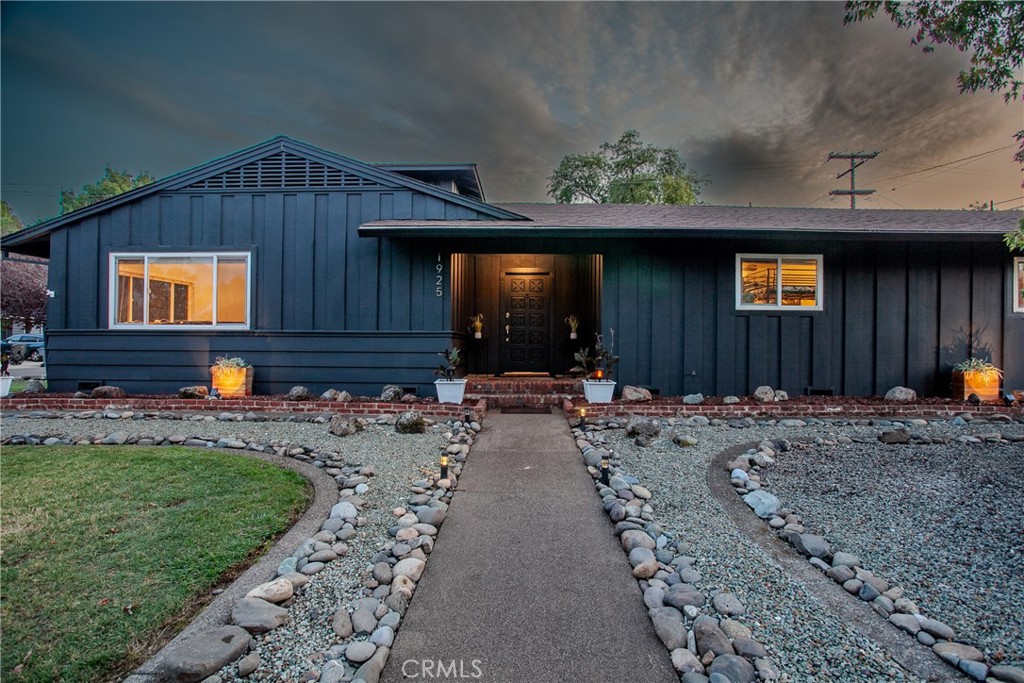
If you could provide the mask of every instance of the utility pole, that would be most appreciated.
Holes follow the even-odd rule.
[[[850,190],[830,190],[829,195],[848,195],[850,198],[850,209],[856,209],[856,195],[869,195],[874,193],[875,189],[864,189],[858,190],[855,186],[855,169],[869,160],[876,158],[880,152],[862,153],[840,153],[830,152],[827,160],[840,159],[848,159],[850,163],[850,168],[846,171],[837,175],[837,179],[842,178],[846,173],[850,175]]]

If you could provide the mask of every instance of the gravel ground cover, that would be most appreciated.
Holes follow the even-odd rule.
[[[638,446],[619,429],[606,431],[608,441],[622,460],[624,468],[639,478],[660,503],[655,512],[655,518],[687,543],[704,578],[699,588],[706,591],[725,590],[735,593],[747,608],[746,618],[788,681],[843,681],[918,680],[889,659],[885,652],[850,628],[772,562],[768,555],[735,528],[713,497],[706,484],[707,471],[714,457],[730,446],[772,438],[807,439],[846,436],[866,441],[855,449],[863,453],[878,453],[887,448],[875,440],[884,427],[857,427],[820,423],[813,426],[786,428],[764,424],[749,429],[674,426],[667,429],[646,448]],[[948,530],[945,534],[933,534],[930,543],[946,546],[947,556],[963,555],[958,534]],[[823,452],[813,448],[805,456],[810,466],[825,469],[833,467]],[[945,423],[937,429],[952,434],[992,431],[992,425],[976,425],[957,429]],[[1022,597],[1018,582],[1002,584],[1004,595],[1016,591],[1010,603],[1020,612]],[[671,441],[675,435],[690,435],[698,441],[693,447],[681,448]],[[814,514],[793,500],[793,505],[809,525],[814,525]],[[874,562],[871,546],[861,552],[866,562]],[[1024,425],[1000,426],[1000,430],[1024,430]],[[946,514],[962,519],[940,499]],[[967,446],[956,449],[960,456],[972,453]],[[931,568],[937,585],[942,569]],[[959,628],[958,620],[950,619],[951,626]],[[904,542],[911,547],[917,535]],[[1007,450],[1021,451],[1019,445]],[[988,446],[976,446],[983,452]]]
[[[73,419],[30,419],[5,416],[0,422],[0,429],[5,436],[21,434],[73,436],[87,438],[117,430],[128,432],[129,436],[165,438],[174,435],[200,436],[209,440],[234,437],[260,438],[268,442],[286,442],[337,452],[348,463],[375,467],[378,473],[370,480],[362,515],[365,519],[356,537],[349,541],[347,554],[327,564],[324,570],[314,576],[289,608],[289,620],[286,625],[253,638],[262,663],[259,670],[244,680],[251,681],[307,681],[309,672],[319,670],[324,661],[323,653],[339,641],[330,622],[337,608],[359,595],[366,573],[387,537],[387,529],[394,524],[393,508],[407,500],[411,483],[436,464],[439,446],[446,443],[444,422],[433,426],[426,434],[414,435],[397,434],[389,424],[371,425],[362,432],[346,437],[338,437],[328,433],[326,424],[282,422],[228,422],[216,421]],[[236,665],[230,664],[219,673],[223,681],[238,681]]]
[[[851,444],[782,453],[768,469],[762,483],[836,547],[864,558],[878,575],[904,587],[923,612],[955,627],[958,638],[983,650],[989,660],[1019,666],[1024,665],[1024,592],[1020,588],[1020,578],[1024,573],[1024,510],[1019,493],[1024,486],[1024,444],[964,444],[955,442],[947,445],[907,445]]]

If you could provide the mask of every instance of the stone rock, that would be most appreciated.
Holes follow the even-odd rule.
[[[443,522],[446,516],[447,508],[443,507],[422,506],[415,508],[414,513],[420,523],[431,525],[435,527],[440,526]]]
[[[351,616],[353,631],[355,635],[369,635],[377,628],[378,622],[373,611],[364,606],[355,610]]]
[[[385,385],[380,396],[380,400],[384,402],[397,402],[401,400],[403,393],[401,386],[391,385]]]
[[[198,385],[194,386],[188,386],[179,388],[178,393],[178,398],[189,399],[205,399],[209,394],[207,387],[202,385]]]
[[[357,669],[352,678],[353,682],[362,681],[366,683],[378,683],[379,679],[389,655],[390,649],[382,646],[377,648],[373,656],[358,669]]]
[[[656,633],[668,650],[673,650],[686,647],[687,641],[687,630],[682,621],[682,615],[677,609],[670,607],[663,607],[650,610],[651,619]]]
[[[314,400],[314,396],[305,386],[294,386],[289,391],[287,395],[287,400],[292,401],[307,401]]]
[[[682,610],[688,606],[700,608],[704,606],[706,602],[706,598],[703,593],[687,586],[684,584],[677,584],[671,587],[664,597],[664,604]]]
[[[621,398],[623,401],[632,402],[642,402],[651,401],[653,397],[650,391],[641,387],[627,385],[622,388]]]
[[[345,666],[336,660],[330,660],[321,668],[319,679],[319,683],[343,683],[349,680]],[[309,679],[300,679],[304,681]]]
[[[94,388],[91,392],[90,397],[96,399],[120,399],[125,398],[129,395],[121,388],[116,386],[100,386]],[[29,392],[29,388],[27,384],[23,392]],[[31,393],[37,393],[35,390]]]
[[[854,571],[849,567],[842,565],[834,566],[826,571],[826,575],[835,582],[842,584],[854,578],[855,576]]]
[[[776,397],[774,389],[771,386],[763,385],[755,389],[753,396],[757,401],[764,402],[772,402],[776,401]]]
[[[716,657],[724,655],[734,655],[734,650],[728,638],[720,628],[716,619],[705,616],[699,616],[694,620],[693,630],[698,653],[702,656],[709,652],[713,652]]]
[[[350,502],[343,500],[332,507],[330,514],[330,518],[351,519],[355,519],[358,515],[358,509]]]
[[[970,660],[961,660],[958,664],[959,669],[975,680],[979,681],[983,681],[987,678],[988,669],[987,665],[981,662]]]
[[[723,404],[730,405],[738,403],[742,400],[738,397],[733,395],[728,395],[723,398]]]
[[[632,415],[626,426],[626,434],[631,437],[642,436],[649,438],[654,438],[660,435],[661,431],[661,424],[659,420],[638,415]]]
[[[745,608],[736,596],[731,593],[720,593],[712,598],[712,604],[716,611],[727,616],[733,616],[745,613]]]
[[[888,620],[897,627],[911,635],[916,635],[920,630],[920,626],[918,620],[914,616],[910,614],[894,613],[889,616]]]
[[[861,566],[862,562],[860,558],[853,554],[841,551],[837,551],[833,556],[832,561],[832,567],[843,566],[852,568]]]
[[[391,583],[393,576],[392,568],[388,562],[379,562],[374,565],[372,572],[373,578],[380,584],[385,585]]]
[[[345,651],[345,658],[350,662],[358,664],[365,662],[371,658],[376,650],[376,645],[367,641],[350,642]]]
[[[698,658],[686,648],[678,648],[671,651],[671,658],[673,666],[678,673],[683,674],[690,672],[704,673],[705,668]]]
[[[953,629],[947,625],[939,621],[929,618],[920,619],[920,628],[937,639],[948,640],[952,640],[955,636]]]
[[[995,679],[1009,683],[1024,683],[1024,669],[1015,666],[997,665],[990,668],[989,673]]]
[[[169,679],[185,683],[196,683],[205,679],[239,657],[248,649],[251,637],[243,628],[229,625],[223,626],[181,643],[165,653],[164,666]]]
[[[659,608],[665,606],[664,602],[665,592],[661,587],[655,586],[650,586],[645,590],[643,595],[645,606],[649,609]]]
[[[416,434],[425,433],[426,429],[426,423],[421,413],[417,411],[407,411],[400,414],[395,422],[395,431],[404,434]]]
[[[932,648],[933,652],[945,661],[956,667],[961,660],[967,660],[981,662],[985,662],[985,657],[983,653],[975,647],[961,643],[945,641],[937,642]]]
[[[419,558],[410,557],[400,561],[392,568],[393,576],[405,576],[414,582],[418,581],[425,567],[425,562]]]
[[[754,683],[756,674],[753,665],[745,659],[739,656],[731,654],[723,654],[716,657],[708,669],[709,674],[721,674],[731,683]]]
[[[879,434],[878,439],[879,442],[889,445],[893,445],[908,444],[910,440],[909,433],[904,429],[893,430],[885,431]]]
[[[294,592],[294,587],[291,581],[283,577],[273,581],[262,584],[249,591],[245,597],[250,598],[258,598],[273,603],[279,603],[291,598]]]
[[[789,397],[788,392],[780,389],[774,392],[775,401],[788,401]]]
[[[369,639],[369,642],[387,647],[391,647],[394,641],[395,633],[392,627],[388,625],[379,625],[378,628],[372,633]]]
[[[362,423],[356,418],[339,415],[334,415],[331,419],[328,428],[329,433],[339,436],[349,436],[361,431],[363,428]]]
[[[259,668],[260,662],[260,657],[258,652],[254,651],[244,657],[238,662],[237,667],[238,675],[243,678],[247,677],[253,673]]]
[[[796,535],[793,540],[793,544],[796,549],[807,557],[818,557],[828,561],[831,557],[832,553],[830,545],[822,537],[817,535],[804,533]]]
[[[688,394],[683,396],[683,403],[691,405],[702,404],[705,399],[704,395],[701,393],[696,393],[694,394]]]
[[[745,638],[749,638],[753,635],[750,628],[738,621],[727,618],[722,618],[719,623],[719,626],[729,639]]]
[[[732,645],[737,655],[749,659],[753,659],[761,657],[767,657],[768,653],[762,644],[755,640],[749,637],[739,637],[732,640]]]
[[[672,440],[677,446],[685,448],[697,445],[698,441],[696,438],[690,435],[682,434],[673,436]]]
[[[620,537],[620,541],[624,550],[628,553],[637,547],[646,548],[652,551],[656,549],[656,543],[654,539],[644,531],[634,529],[630,529],[623,532]]]
[[[858,597],[866,602],[870,602],[880,596],[880,592],[870,583],[864,583],[858,592]]]
[[[341,607],[335,614],[332,621],[332,627],[335,633],[342,639],[347,639],[353,635],[354,630],[350,615],[345,607]]]
[[[892,401],[908,402],[917,400],[917,393],[912,389],[900,386],[895,386],[888,391],[885,395],[885,400]]]
[[[252,633],[264,633],[280,626],[288,620],[288,610],[261,599],[246,597],[237,602],[231,612],[232,623],[245,629]]]
[[[775,496],[767,491],[762,489],[758,489],[747,494],[743,497],[743,501],[753,510],[759,518],[766,519],[774,515],[782,506],[781,501]]]
[[[323,393],[320,398],[323,400],[335,402],[351,402],[353,399],[352,395],[347,391],[339,391],[332,388]]]

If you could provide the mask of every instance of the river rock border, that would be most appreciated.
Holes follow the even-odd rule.
[[[763,486],[761,475],[780,455],[795,449],[806,449],[852,443],[849,437],[842,436],[835,439],[816,438],[808,441],[791,441],[787,439],[767,439],[724,465],[733,489],[756,516],[763,520],[778,537],[789,544],[815,567],[851,595],[869,604],[873,611],[897,628],[913,637],[946,663],[979,682],[989,678],[1001,681],[1024,683],[1024,668],[988,664],[982,651],[967,643],[957,641],[954,629],[940,621],[926,617],[912,600],[904,595],[904,590],[866,568],[861,557],[835,549],[823,536],[807,532],[803,519]],[[877,436],[881,444],[921,444],[948,443],[952,437],[932,437],[910,434],[904,425],[897,423]],[[980,443],[984,441],[1022,441],[1021,436],[993,434],[955,437],[962,443]],[[910,426],[918,426],[911,420]]]
[[[752,683],[758,679],[767,682],[779,680],[781,675],[762,644],[753,638],[752,630],[740,620],[746,609],[732,592],[718,592],[709,596],[696,587],[702,578],[694,557],[679,552],[680,543],[656,521],[652,494],[637,478],[624,471],[621,462],[607,445],[601,431],[592,431],[584,424],[577,423],[572,432],[605,510],[614,524],[623,549],[628,555],[656,634],[670,652],[672,663],[684,683],[696,683],[720,676],[734,683]],[[600,463],[604,458],[609,461],[608,485],[601,482]],[[617,421],[607,421],[601,429],[621,428]],[[709,603],[718,617],[704,612]]]
[[[316,574],[349,551],[346,542],[354,539],[365,520],[360,514],[376,468],[343,462],[337,452],[316,449],[287,441],[272,440],[268,443],[242,438],[207,439],[201,435],[173,435],[165,439],[130,436],[121,430],[84,439],[61,435],[13,434],[0,440],[2,445],[100,445],[183,446],[245,450],[291,458],[314,466],[333,478],[338,487],[338,500],[316,534],[306,539],[277,568],[276,577],[253,588],[232,606],[228,623],[169,646],[160,653],[159,677],[184,683],[221,683],[216,673],[236,661],[239,677],[248,677],[261,666],[259,653],[251,650],[251,634],[265,633],[288,623],[288,606]],[[386,662],[396,633],[424,569],[471,446],[481,427],[475,416],[472,422],[448,421],[447,443],[439,449],[453,461],[447,479],[432,471],[411,484],[410,508],[394,507],[397,520],[363,583],[363,596],[336,610],[331,627],[342,641],[323,654],[318,680],[327,683],[377,683]],[[110,410],[24,416],[37,418],[122,419],[167,419],[167,414],[120,413]],[[176,416],[183,421],[262,421],[269,418],[224,412],[219,415]],[[354,434],[370,424],[393,426],[402,416],[385,415],[371,421],[361,417],[344,419]],[[306,416],[277,416],[279,421],[331,422],[332,432],[338,420]],[[149,675],[129,677],[149,681]],[[426,426],[433,423],[420,419]]]

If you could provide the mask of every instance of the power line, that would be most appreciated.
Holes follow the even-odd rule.
[[[983,152],[929,167],[915,171],[888,177],[874,181],[877,182],[882,182],[893,179],[904,177],[921,173],[939,168],[963,161],[973,159],[995,153],[1016,146],[1012,144]]]

